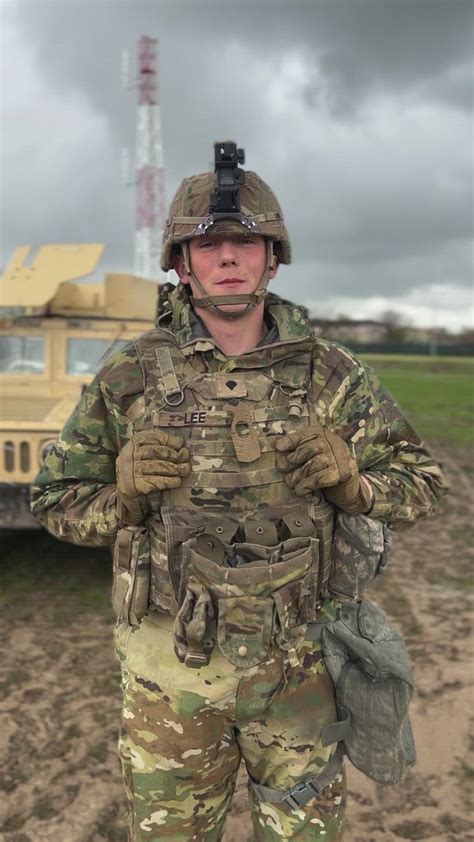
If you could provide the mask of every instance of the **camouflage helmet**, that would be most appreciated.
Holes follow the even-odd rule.
[[[273,240],[275,254],[281,263],[287,264],[291,263],[291,246],[280,205],[273,192],[257,174],[251,171],[245,171],[245,180],[240,189],[241,214],[209,214],[210,198],[216,186],[216,177],[214,172],[207,172],[183,179],[170,205],[169,215],[163,234],[161,260],[161,267],[165,272],[173,268],[172,258],[174,247],[199,235],[251,232]]]

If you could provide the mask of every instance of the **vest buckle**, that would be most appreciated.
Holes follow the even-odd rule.
[[[184,662],[185,666],[188,667],[198,669],[208,665],[210,658],[208,654],[195,652],[193,653],[189,652],[185,655]]]

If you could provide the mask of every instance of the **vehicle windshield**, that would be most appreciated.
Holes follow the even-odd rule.
[[[38,374],[44,373],[45,369],[45,344],[44,337],[38,336],[6,336],[4,335],[0,337],[0,373],[15,374],[19,373]]]
[[[104,358],[121,346],[125,344],[125,340],[111,342],[110,338],[101,339],[97,338],[70,338],[67,342],[67,374],[77,375],[95,374]]]

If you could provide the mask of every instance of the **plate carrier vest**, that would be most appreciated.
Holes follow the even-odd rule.
[[[291,652],[309,622],[313,621],[329,580],[334,527],[334,508],[320,493],[298,498],[285,483],[283,475],[276,467],[274,437],[316,421],[311,401],[312,336],[274,342],[229,360],[220,370],[208,370],[216,362],[212,354],[186,353],[170,330],[158,327],[136,340],[136,348],[143,373],[146,411],[140,427],[181,435],[191,454],[192,473],[177,488],[150,495],[151,514],[142,533],[141,561],[149,553],[150,575],[149,600],[154,608],[186,619],[188,624],[195,608],[202,616],[201,641],[185,639],[177,635],[177,654],[190,665],[199,666],[209,656],[216,637],[222,651],[236,666],[253,666],[264,658],[271,640]]]

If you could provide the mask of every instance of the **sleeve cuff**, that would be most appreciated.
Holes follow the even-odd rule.
[[[119,520],[122,524],[133,525],[137,525],[143,522],[146,518],[149,512],[149,508],[146,496],[142,495],[135,497],[129,497],[122,494],[117,488],[117,512]]]

